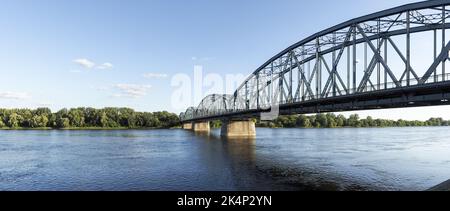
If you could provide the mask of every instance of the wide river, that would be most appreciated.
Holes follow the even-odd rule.
[[[345,129],[258,129],[256,140],[226,140],[219,138],[219,130],[212,131],[209,135],[180,130],[131,130],[109,131],[0,131],[0,190],[173,190],[177,191],[216,190],[264,191],[269,190],[424,190],[450,179],[450,127],[425,128]]]

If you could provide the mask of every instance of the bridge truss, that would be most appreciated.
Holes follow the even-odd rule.
[[[406,5],[357,18],[335,26],[315,34],[293,45],[275,56],[261,66],[249,77],[242,84],[232,95],[211,95],[206,97],[198,107],[192,107],[180,115],[181,121],[188,121],[229,117],[254,117],[276,105],[282,114],[330,112],[356,110],[437,105],[448,104],[450,83],[449,53],[450,49],[449,35],[446,29],[450,28],[450,0],[434,0]]]

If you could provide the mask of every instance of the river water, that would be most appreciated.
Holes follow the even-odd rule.
[[[250,191],[287,190],[425,190],[450,178],[450,128],[446,127],[424,128],[316,129],[258,129],[256,140],[227,140],[219,138],[219,131],[215,130],[209,134],[197,134],[182,130],[131,130],[109,131],[0,131],[0,190],[118,190],[223,191],[233,190]]]

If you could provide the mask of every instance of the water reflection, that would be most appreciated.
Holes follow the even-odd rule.
[[[230,187],[216,189],[219,190],[235,190],[248,191],[293,190],[285,184],[280,184],[271,177],[271,175],[264,172],[258,166],[265,165],[264,161],[258,159],[256,151],[256,137],[242,138],[229,138],[221,136],[219,130],[214,130],[209,133],[195,133],[196,137],[202,140],[209,147],[200,153],[202,158],[203,164],[211,169],[217,166],[218,163],[226,162],[226,167],[220,167],[222,172],[226,177],[231,185]]]
[[[223,148],[226,149],[226,152],[229,158],[239,160],[244,160],[248,162],[255,163],[256,143],[256,137],[250,137],[230,138],[218,135],[217,133],[207,132],[195,132],[195,136],[205,141],[221,143]]]
[[[234,159],[245,160],[254,164],[256,160],[256,138],[228,138],[222,137],[221,140],[224,144],[230,157]]]
[[[211,137],[211,133],[208,131],[196,131],[194,132],[193,132],[197,137],[209,139]]]

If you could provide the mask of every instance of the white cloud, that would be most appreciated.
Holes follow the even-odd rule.
[[[143,75],[145,78],[150,78],[148,79],[155,78],[167,78],[168,76],[167,74],[153,73],[147,73]]]
[[[30,95],[28,93],[24,92],[12,92],[6,91],[8,92],[0,92],[0,99],[9,99],[18,100],[22,100],[30,98]]]
[[[99,64],[96,68],[98,69],[105,70],[114,68],[113,64],[112,64],[108,62],[107,62],[105,63],[104,63],[100,65]]]
[[[112,63],[108,62],[103,63],[99,65],[98,66],[95,62],[85,58],[79,58],[81,59],[77,59],[73,60],[73,62],[84,68],[89,69],[94,69],[92,68],[103,70],[113,69],[114,67],[114,65]],[[81,72],[81,71],[72,71],[70,72],[76,73]]]
[[[73,60],[73,62],[85,68],[90,69],[94,68],[96,64],[93,62],[85,58],[79,58],[81,59],[77,59]]]
[[[146,96],[150,88],[152,88],[152,86],[151,85],[147,85],[129,84],[116,84],[118,85],[113,86],[121,91],[121,93],[112,95],[114,97],[124,97],[137,98],[141,97]]]

